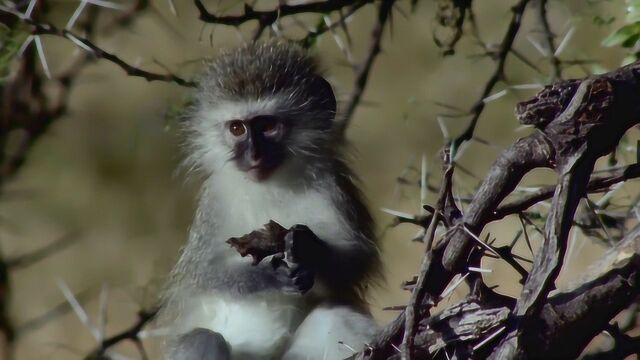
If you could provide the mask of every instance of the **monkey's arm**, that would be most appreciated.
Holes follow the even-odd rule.
[[[199,271],[206,274],[204,287],[230,293],[234,295],[243,295],[274,292],[297,293],[305,293],[313,284],[313,274],[304,267],[293,264],[285,265],[278,257],[269,257],[257,264],[253,264],[249,259],[243,258],[237,253],[230,249],[225,249],[226,256],[217,256],[209,260],[206,268]]]
[[[368,239],[357,237],[339,242],[320,239],[306,225],[294,225],[285,236],[285,246],[288,254],[299,267],[307,268],[310,272],[315,273],[318,280],[320,280],[331,289],[338,292],[354,290],[354,285],[359,284],[370,272],[378,258],[377,251],[374,245]]]

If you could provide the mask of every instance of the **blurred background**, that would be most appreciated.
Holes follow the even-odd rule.
[[[16,359],[82,359],[97,343],[73,311],[67,311],[62,287],[76,294],[91,321],[98,319],[100,298],[107,304],[106,334],[114,334],[135,322],[137,310],[152,307],[187,235],[200,180],[177,169],[183,156],[175,113],[188,101],[190,90],[173,84],[131,77],[108,61],[101,60],[84,68],[70,92],[68,113],[54,123],[29,152],[25,166],[3,187],[0,199],[0,250],[5,257],[20,256],[67,237],[74,243],[35,263],[10,272],[9,316],[17,330]],[[437,187],[440,173],[440,150],[446,136],[455,136],[466,127],[469,117],[441,117],[437,115],[464,113],[476,102],[495,65],[480,42],[472,36],[462,37],[453,56],[445,56],[434,42],[436,2],[423,1],[413,11],[409,1],[398,1],[390,26],[384,32],[382,52],[375,61],[364,96],[346,135],[352,148],[349,161],[359,176],[377,222],[385,265],[386,283],[370,292],[371,309],[382,325],[398,314],[382,308],[406,304],[409,293],[400,289],[400,282],[411,278],[419,267],[425,245],[412,240],[421,229],[409,223],[390,228],[394,217],[380,210],[384,208],[419,215],[421,206],[419,181],[423,157],[426,161],[430,184]],[[214,56],[221,50],[250,40],[254,24],[235,28],[202,24],[192,2],[155,0],[129,24],[96,37],[96,44],[136,66],[159,73],[168,69],[185,78],[195,77],[204,58]],[[488,100],[475,134],[488,144],[472,141],[463,149],[456,160],[465,171],[457,170],[454,189],[462,198],[470,196],[501,149],[532,130],[520,127],[513,114],[514,104],[531,96],[551,79],[549,62],[538,48],[543,36],[534,11],[528,11],[513,48],[520,56],[509,56],[506,65],[506,83],[500,83],[493,94],[511,85],[532,85]],[[563,70],[563,77],[578,77],[619,67],[628,52],[618,47],[602,47],[602,40],[625,23],[625,1],[549,1],[548,11],[561,58],[568,61]],[[323,34],[312,49],[318,54],[339,97],[344,100],[353,87],[354,75],[336,38],[345,42],[345,32]],[[511,18],[511,1],[487,0],[473,3],[480,38],[488,45],[498,46]],[[360,61],[366,54],[377,7],[367,5],[348,22],[352,58]],[[64,38],[42,36],[42,44],[51,73],[62,72],[81,50]],[[601,243],[586,240],[572,253],[561,279],[567,284],[603,251]],[[520,290],[515,271],[500,262],[487,261],[487,282],[507,294],[516,295]],[[62,27],[80,4],[75,0],[49,2],[47,20]],[[486,231],[499,242],[509,243],[520,226],[517,218],[494,223]],[[232,1],[207,1],[210,11],[241,12],[243,4]],[[554,183],[553,173],[547,169],[527,178],[524,187]],[[134,344],[125,342],[114,349],[131,358],[139,358]],[[106,24],[122,9],[104,9],[96,21]],[[153,337],[147,345],[151,359],[158,357]],[[634,158],[635,148],[623,149],[620,157]],[[467,290],[460,286],[447,301],[453,301]],[[259,1],[259,6],[272,9],[278,1]],[[316,22],[317,16],[300,16],[301,21]],[[33,323],[59,306],[60,312]],[[518,247],[516,252],[530,258],[528,250]],[[433,204],[435,194],[429,193],[425,203]],[[638,134],[631,134],[629,144],[634,144]],[[128,7],[127,0],[116,3]],[[533,237],[535,247],[541,239]]]

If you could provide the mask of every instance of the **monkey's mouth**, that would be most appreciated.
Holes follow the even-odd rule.
[[[245,170],[249,178],[255,181],[260,182],[267,180],[272,174],[276,167],[254,166]]]

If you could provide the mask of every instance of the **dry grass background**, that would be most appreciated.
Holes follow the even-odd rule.
[[[85,70],[72,94],[69,114],[55,125],[35,147],[26,166],[7,188],[7,195],[0,204],[0,248],[7,255],[24,253],[72,232],[80,242],[32,267],[12,273],[12,317],[18,326],[64,301],[55,279],[62,279],[73,291],[109,286],[108,334],[122,329],[133,321],[138,308],[154,304],[158,290],[184,242],[193,211],[198,182],[174,171],[181,158],[180,142],[174,122],[166,120],[165,113],[181,103],[188,92],[172,84],[154,83],[128,77],[112,64],[101,61]],[[383,52],[376,61],[365,96],[347,135],[355,151],[350,161],[362,180],[381,234],[391,218],[377,209],[385,207],[413,213],[419,212],[419,189],[404,186],[398,193],[396,179],[411,160],[417,167],[423,152],[428,157],[431,173],[439,173],[438,151],[443,141],[435,114],[443,111],[434,100],[467,109],[476,100],[492,68],[491,60],[474,56],[482,51],[471,38],[463,38],[454,57],[442,57],[432,40],[433,5],[427,1],[406,17],[396,10],[392,31],[384,36]],[[191,1],[177,2],[179,17],[172,16],[165,0],[152,1],[154,10],[136,20],[130,28],[98,40],[98,44],[150,69],[163,70],[154,60],[188,75],[196,70],[200,58],[214,55],[222,48],[237,45],[246,34],[216,26],[211,47],[208,39],[213,26],[202,27]],[[596,26],[592,20],[595,15],[622,16],[624,1],[551,1],[552,26],[561,37],[574,25],[576,32],[562,56],[593,59],[604,68],[616,68],[624,55],[619,50],[602,48],[599,43],[615,26]],[[372,310],[382,324],[396,315],[381,308],[405,303],[409,294],[398,289],[401,281],[410,278],[420,263],[424,246],[410,240],[418,229],[409,224],[385,231],[381,239],[387,283],[371,292]],[[17,359],[74,359],[83,357],[96,343],[72,312],[18,338]],[[534,94],[530,91],[509,95],[491,103],[482,117],[476,134],[501,148],[527,133],[519,130],[512,110],[515,102]],[[479,27],[484,41],[499,42],[510,17],[509,2],[494,0],[475,3]],[[331,35],[322,37],[317,50],[339,95],[348,95],[353,77]],[[496,149],[472,142],[459,162],[481,178],[498,153]],[[369,8],[358,14],[350,25],[355,57],[363,55],[375,9]],[[529,12],[515,48],[547,71],[548,65],[524,35],[536,36],[537,24]],[[70,44],[56,39],[45,39],[46,52],[53,71],[64,66],[75,49]],[[603,250],[600,246],[587,241],[563,275],[564,282],[574,276]],[[516,294],[519,288],[511,268],[496,262],[487,282],[500,285],[503,292]],[[517,84],[546,80],[512,56],[506,65],[510,83]],[[516,222],[503,222],[488,229],[501,241],[508,242],[517,228]],[[468,195],[480,180],[458,173],[456,191]],[[62,24],[77,5],[76,1],[52,1],[60,12],[55,15]],[[86,301],[86,310],[95,320],[98,310],[98,295]],[[540,172],[539,176],[527,178],[531,185],[551,181],[550,173]],[[466,126],[463,118],[446,122],[452,134]],[[117,347],[122,354],[136,355],[134,347],[130,344]],[[566,76],[585,76],[579,66],[567,69]],[[400,1],[400,8],[408,14],[408,3]]]

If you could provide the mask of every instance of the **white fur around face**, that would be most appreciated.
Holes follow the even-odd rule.
[[[214,105],[201,104],[190,129],[191,135],[191,155],[188,162],[210,174],[219,171],[229,160],[233,145],[225,132],[224,125],[227,121],[248,119],[261,114],[270,114],[275,112],[279,105],[277,99],[259,99],[261,100],[241,101],[236,102],[228,101],[219,102]]]

